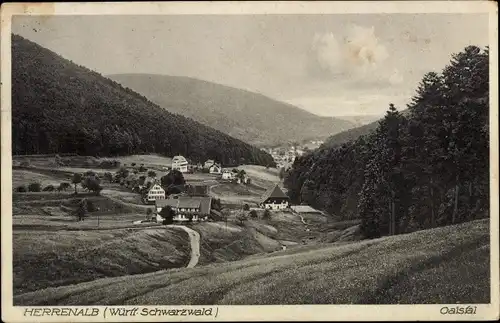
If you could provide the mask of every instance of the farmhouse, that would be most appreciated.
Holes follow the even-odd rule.
[[[261,207],[266,209],[277,210],[285,209],[289,206],[290,200],[288,196],[282,191],[278,185],[276,185],[266,192],[263,196],[261,202]]]
[[[153,202],[158,200],[165,199],[166,194],[164,189],[157,183],[153,184],[147,193],[145,197],[145,200],[148,202]]]
[[[189,172],[188,171],[188,162],[185,157],[179,155],[172,158],[172,170],[177,170],[183,173]]]
[[[157,221],[163,221],[163,218],[159,214],[163,207],[170,206],[175,213],[173,220],[182,222],[189,221],[190,217],[194,221],[206,220],[211,212],[211,207],[212,197],[202,197],[180,196],[177,198],[158,200],[156,201],[155,206],[157,214]]]
[[[221,174],[222,172],[222,168],[221,166],[217,164],[212,164],[214,165],[210,166],[209,171],[210,174]]]

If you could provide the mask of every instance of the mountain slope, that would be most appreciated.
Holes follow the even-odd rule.
[[[362,136],[368,135],[376,130],[379,124],[379,120],[377,120],[372,122],[353,128],[341,132],[331,136],[324,142],[323,147],[335,147],[340,146],[348,142],[354,141]],[[401,113],[402,115],[406,116],[410,115],[408,110],[402,110]],[[381,119],[384,117],[382,117],[378,119]]]
[[[24,306],[47,305],[138,305],[178,304],[189,305],[222,304],[226,305],[283,304],[421,304],[489,303],[490,299],[489,220],[481,220],[458,225],[428,230],[402,235],[341,245],[329,244],[299,252],[294,248],[255,258],[188,269],[176,269],[148,274],[99,279],[91,282],[46,289],[14,296],[14,304]],[[419,282],[419,287],[415,289],[415,281]]]
[[[78,153],[84,155],[103,155],[108,156],[141,153],[158,153],[168,155],[181,154],[196,161],[202,161],[208,158],[215,159],[225,164],[229,164],[241,161],[265,165],[274,163],[270,155],[248,144],[180,115],[170,113],[154,104],[138,94],[97,73],[63,58],[55,53],[17,35],[12,35],[12,134],[13,154],[66,153]]]
[[[118,74],[108,76],[113,80],[142,94],[155,103],[169,111],[182,114],[237,138],[256,145],[271,145],[310,139],[323,139],[335,133],[354,127],[356,125],[349,121],[331,117],[320,117],[288,104],[274,100],[259,94],[192,78],[162,75],[142,74]]]

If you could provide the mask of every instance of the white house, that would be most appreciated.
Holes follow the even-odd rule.
[[[183,173],[189,172],[188,171],[188,162],[185,157],[178,155],[179,156],[175,156],[172,160],[172,170],[177,170]]]
[[[282,191],[278,185],[276,185],[266,192],[263,196],[261,202],[261,207],[272,210],[280,210],[288,208],[290,201],[289,197]]]
[[[209,173],[212,174],[221,174],[222,172],[222,168],[221,166],[217,164],[214,164],[209,167]]]
[[[145,200],[148,202],[154,202],[158,200],[165,199],[166,195],[165,191],[159,184],[155,183],[150,188],[145,197]]]
[[[222,179],[229,180],[233,179],[233,173],[230,171],[225,170],[222,174]]]
[[[175,213],[175,215],[173,219],[174,221],[185,222],[190,220],[195,221],[202,221],[207,219],[211,211],[211,207],[212,197],[198,197],[184,196],[180,196],[174,199],[157,200],[155,205],[157,214],[157,222],[162,222],[163,218],[159,214],[164,207],[170,206]]]

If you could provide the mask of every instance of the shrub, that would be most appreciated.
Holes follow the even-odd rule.
[[[250,208],[248,204],[244,204],[243,209],[243,210],[248,211],[250,210]]]
[[[65,191],[72,186],[69,184],[71,183],[64,182],[60,183],[60,184],[58,188],[59,191]]]
[[[28,191],[26,187],[27,186],[22,185],[20,187],[19,185],[16,189],[17,192],[23,193]]]
[[[255,211],[257,210],[251,210],[249,214],[251,218],[257,218],[258,216],[257,212]]]
[[[29,183],[28,190],[31,192],[39,192],[41,191],[41,187],[40,183],[31,183],[30,185]]]
[[[51,192],[55,190],[55,187],[53,185],[49,185],[45,187],[44,186],[43,191]]]

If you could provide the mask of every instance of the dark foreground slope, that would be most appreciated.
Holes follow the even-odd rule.
[[[144,95],[152,101],[169,111],[181,114],[235,137],[256,145],[271,145],[310,139],[323,139],[331,135],[356,126],[351,121],[330,117],[321,117],[286,103],[280,102],[259,94],[192,78],[162,75],[142,74],[119,74],[108,76],[113,80]]]
[[[255,258],[188,269],[176,269],[148,274],[96,280],[91,282],[57,288],[50,288],[14,297],[14,305],[128,305],[229,304],[233,305],[270,304],[403,304],[427,303],[441,304],[488,303],[490,299],[489,220],[480,220],[462,224],[401,235],[343,245],[323,245],[301,252],[293,250],[281,251]]]
[[[137,153],[158,153],[168,155],[180,154],[201,161],[208,158],[216,159],[224,163],[243,162],[266,165],[272,163],[271,156],[239,140],[180,115],[171,113],[159,107],[140,95],[84,67],[79,66],[36,44],[17,35],[12,35],[12,142],[13,154],[70,153],[77,153],[83,155],[121,155]]]

